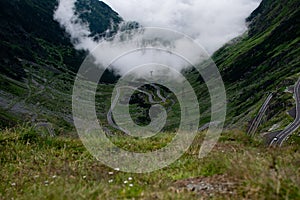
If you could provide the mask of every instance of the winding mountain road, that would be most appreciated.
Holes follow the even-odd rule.
[[[164,98],[161,94],[161,92],[160,87],[154,84],[149,84],[152,86],[157,90],[157,96],[163,101],[161,102],[166,102],[166,98]]]
[[[145,91],[138,89],[137,89],[134,87],[128,86],[118,87],[116,90],[117,93],[113,101],[109,111],[107,114],[107,120],[110,126],[123,132],[127,134],[129,134],[128,131],[122,128],[115,124],[115,123],[112,116],[112,111],[116,105],[120,96],[120,90],[126,88],[132,89],[136,91],[138,91],[147,95],[148,97],[149,102],[153,104],[161,103],[162,102],[166,102],[166,98],[164,98],[161,94],[161,92],[160,87],[157,86],[153,84],[151,84],[157,91],[157,96],[162,100],[160,101],[154,101],[153,95]]]
[[[115,123],[112,117],[112,111],[114,107],[115,107],[118,100],[120,96],[120,88],[117,88],[116,91],[117,93],[113,101],[109,111],[107,114],[107,120],[109,125],[116,129],[121,130],[121,131],[126,133],[127,135],[128,133],[128,131],[123,129],[115,124]]]
[[[286,139],[300,127],[300,77],[296,84],[294,89],[294,93],[296,104],[296,117],[293,123],[292,123],[288,126],[282,131],[281,131],[274,137],[270,143],[270,146],[275,145],[282,146],[282,145]]]
[[[267,98],[259,111],[258,115],[256,116],[251,125],[248,131],[248,134],[252,136],[254,135],[258,127],[261,122],[262,118],[264,115],[273,96],[272,92]]]

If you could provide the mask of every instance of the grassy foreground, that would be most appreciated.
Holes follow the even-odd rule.
[[[20,127],[15,129],[1,130],[0,137],[0,199],[209,199],[300,199],[300,157],[299,140],[296,136],[293,143],[288,146],[281,148],[267,148],[259,141],[248,138],[244,133],[237,131],[225,131],[218,144],[207,158],[201,159],[197,158],[199,146],[203,137],[201,133],[195,140],[194,144],[184,156],[167,168],[149,174],[131,174],[119,172],[109,168],[94,159],[84,147],[79,139],[70,137],[60,137],[54,138],[44,137],[29,127]],[[142,145],[147,150],[161,145],[160,142],[168,142],[172,134],[160,134],[159,138]],[[117,144],[130,149],[130,138],[122,137],[115,139]]]

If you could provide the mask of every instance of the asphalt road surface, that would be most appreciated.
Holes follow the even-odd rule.
[[[277,145],[281,146],[288,137],[297,130],[300,126],[300,79],[299,79],[296,84],[294,89],[294,93],[296,104],[296,117],[293,123],[292,123],[288,126],[282,131],[281,131],[274,137],[270,143],[270,147],[272,145]]]
[[[135,88],[130,86],[122,87],[117,88],[116,91],[117,93],[113,101],[110,109],[108,113],[107,114],[107,120],[110,126],[114,127],[116,129],[120,130],[125,133],[128,134],[129,134],[128,131],[122,128],[115,124],[115,123],[112,116],[112,111],[116,105],[120,96],[120,89],[125,88],[129,88],[138,91],[147,95],[150,103],[155,104],[159,103],[164,102],[166,101],[166,97],[165,99],[161,94],[160,87],[157,86],[153,84],[152,85],[157,91],[157,95],[161,100],[161,102],[158,102],[154,101],[152,94],[149,93],[145,91],[141,90]]]
[[[264,115],[268,107],[269,103],[273,96],[273,94],[271,93],[266,100],[259,111],[258,115],[256,116],[251,125],[248,131],[249,136],[250,135],[254,135],[258,127],[261,122],[262,118]]]

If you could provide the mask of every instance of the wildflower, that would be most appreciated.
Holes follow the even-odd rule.
[[[134,178],[131,177],[129,177],[128,180],[130,181]]]
[[[115,174],[112,172],[107,173],[110,175],[111,175]]]
[[[124,184],[127,184],[129,182],[126,180],[125,179]]]
[[[129,184],[129,187],[133,187],[133,184]]]
[[[113,182],[113,181],[112,179],[107,182],[111,183]]]

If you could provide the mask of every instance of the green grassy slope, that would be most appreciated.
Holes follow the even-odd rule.
[[[267,123],[259,129],[265,130],[278,123],[280,129],[293,120],[285,113],[293,107],[292,95],[284,91],[287,87],[294,84],[300,71],[299,62],[300,49],[299,44],[300,36],[299,29],[299,1],[294,0],[284,1],[277,0],[273,1],[264,0],[261,4],[251,15],[247,20],[249,24],[249,32],[225,45],[212,56],[220,70],[226,86],[228,102],[228,108],[227,125],[231,127],[241,127],[246,129],[269,92],[274,92],[274,98],[264,119]],[[80,64],[85,54],[74,50],[66,34],[52,18],[54,8],[56,4],[55,0],[40,1],[34,0],[18,1],[14,0],[10,1],[4,0],[1,4],[1,15],[0,32],[2,39],[0,48],[1,56],[1,89],[5,95],[6,99],[12,99],[9,95],[13,95],[14,100],[4,104],[4,110],[14,108],[16,102],[23,102],[31,104],[30,109],[43,111],[40,105],[44,105],[47,109],[42,118],[50,114],[54,116],[59,114],[58,110],[64,109],[69,117],[71,113],[70,98],[74,73]],[[116,24],[122,20],[117,14],[104,4],[96,0],[90,1],[82,0],[77,2],[76,6],[79,11],[91,8],[92,12],[85,12],[79,16],[85,21],[89,21],[93,36],[109,27],[112,19]],[[202,124],[210,121],[208,94],[205,86],[198,84],[201,79],[197,73],[187,72],[187,77],[195,86],[195,90],[199,97]],[[176,122],[180,113],[177,103],[169,114],[169,126],[176,126]],[[0,115],[3,122],[16,120],[6,112]],[[105,98],[109,99],[109,95],[104,97],[102,108],[108,109]],[[101,85],[106,92],[111,90],[110,86]],[[65,113],[53,121],[59,121],[60,117],[66,118]],[[26,80],[15,82],[23,78]]]
[[[177,161],[170,166],[152,173],[140,174],[123,173],[109,168],[103,165],[91,156],[79,139],[63,137],[50,138],[41,136],[30,128],[16,128],[18,129],[0,131],[0,199],[115,199],[226,199],[300,199],[299,142],[283,148],[279,151],[268,149],[258,141],[251,139],[237,131],[225,133],[221,138],[219,143],[206,159],[198,159],[199,145],[203,139],[204,134],[198,135],[193,146]],[[117,145],[128,150],[138,152],[149,151],[166,144],[172,139],[172,135],[164,134],[147,143],[124,137],[115,137],[111,140]],[[200,189],[196,189],[198,184]]]
[[[198,134],[193,144],[183,156],[169,167],[148,174],[131,174],[115,171],[105,166],[92,157],[77,137],[64,135],[55,137],[47,137],[48,133],[43,130],[25,126],[12,129],[0,129],[0,199],[206,199],[300,199],[300,178],[299,164],[300,158],[299,137],[292,136],[282,149],[267,148],[258,138],[250,138],[240,130],[228,130],[224,132],[215,148],[205,159],[199,159],[198,155],[205,133]],[[227,125],[236,126],[240,129],[245,128],[256,113],[268,92],[274,92],[275,96],[272,101],[262,129],[270,127],[275,123],[287,124],[293,119],[286,116],[286,111],[293,107],[293,99],[291,94],[285,92],[286,87],[293,85],[299,76],[299,1],[263,0],[262,5],[248,18],[251,22],[249,33],[224,46],[213,57],[219,67],[224,79],[228,94],[228,103],[229,107]],[[41,120],[48,120],[57,126],[57,133],[68,131],[68,121],[71,114],[71,91],[74,77],[73,64],[66,61],[74,56],[80,60],[84,53],[74,51],[68,39],[62,33],[65,43],[58,44],[19,28],[20,32],[10,36],[6,33],[9,28],[18,25],[9,20],[10,26],[1,26],[1,33],[4,39],[1,43],[2,62],[0,80],[0,104],[4,106],[0,110],[0,125],[5,125],[13,121],[31,121],[35,112]],[[137,152],[149,152],[166,145],[173,139],[173,134],[162,133],[151,139],[140,140],[122,135],[116,135],[109,139],[121,148]],[[197,85],[200,81],[199,74],[187,71],[186,76],[196,86],[195,90],[199,97],[202,112],[201,119],[203,123],[209,121],[208,96],[205,85]],[[97,105],[100,110],[108,110],[113,85],[100,85],[101,89]],[[176,103],[170,115],[170,123],[181,114]],[[44,1],[23,0],[21,5],[25,4],[31,7],[36,4],[41,5]],[[1,1],[1,6],[10,4],[13,11],[19,1]],[[22,114],[17,117],[10,114],[17,110]],[[27,36],[27,42],[21,43],[21,38]],[[133,112],[138,111],[136,103],[132,108]],[[151,93],[156,93],[153,89],[146,89]],[[71,58],[69,62],[79,61]],[[138,123],[140,118],[133,117]],[[0,14],[12,11],[8,9]],[[24,79],[15,80],[20,76]],[[106,119],[105,115],[98,118]],[[36,42],[37,46],[30,46]],[[14,57],[16,52],[19,57]]]
[[[76,72],[84,57],[84,53],[75,51],[68,36],[58,23],[53,18],[53,14],[58,1],[54,0],[46,0],[42,1],[36,0],[26,0],[22,1],[14,0],[4,0],[0,2],[0,34],[1,38],[0,49],[1,60],[0,61],[0,72],[20,80],[25,74],[17,58],[20,58],[35,62],[39,64],[50,64],[54,66],[63,66]],[[83,14],[79,17],[84,21],[93,21],[90,26],[91,30],[93,34],[100,34],[111,27],[112,22],[117,24],[123,20],[112,10],[105,4],[99,1],[95,0],[90,1],[80,0],[76,6],[78,11],[83,9],[88,10],[92,10],[93,12]]]
[[[69,124],[72,120],[71,113],[71,92],[75,75],[86,54],[84,51],[76,51],[71,43],[70,38],[60,26],[53,18],[53,14],[57,4],[57,0],[25,0],[21,1],[15,0],[1,0],[0,5],[0,77],[1,107],[0,116],[1,126],[13,125],[19,121],[30,121],[34,118],[45,120],[52,122],[59,127]],[[79,17],[84,21],[94,21],[90,24],[90,28],[94,36],[97,34],[101,35],[106,30],[111,27],[112,23],[117,24],[123,21],[121,17],[104,3],[96,0],[87,1],[85,0],[79,0],[76,5],[77,11],[86,10],[92,10],[92,12],[86,12]]]
[[[251,15],[247,20],[249,24],[249,30],[247,34],[233,40],[221,48],[213,55],[213,59],[220,70],[226,87],[228,103],[228,108],[227,125],[239,127],[247,128],[249,122],[254,116],[270,92],[274,92],[275,97],[272,103],[273,110],[268,111],[269,115],[265,117],[268,120],[274,119],[274,123],[281,121],[289,117],[284,113],[293,107],[293,102],[292,95],[284,92],[287,87],[294,84],[299,76],[300,66],[300,2],[296,0],[263,0],[261,4]],[[188,75],[190,79],[196,79],[198,75],[192,73]],[[282,126],[290,122],[286,121]],[[272,118],[276,115],[276,119]]]

